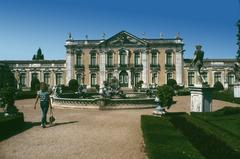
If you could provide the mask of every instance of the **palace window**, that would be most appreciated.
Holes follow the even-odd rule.
[[[38,73],[32,73],[32,79],[37,78],[38,80]]]
[[[21,73],[20,76],[20,85],[23,87],[27,86],[26,85],[26,74],[25,73]]]
[[[127,64],[126,61],[127,63],[126,58],[126,51],[122,51],[121,53],[120,51],[120,65],[126,65]]]
[[[134,57],[135,61],[135,65],[140,65],[141,64],[140,59],[140,53],[139,52],[135,52],[135,59]]]
[[[92,74],[91,75],[91,86],[93,86],[97,85],[97,78],[95,73],[94,73]]]
[[[140,73],[135,73],[135,86],[140,80]]]
[[[166,53],[166,64],[168,65],[172,65],[172,53]]]
[[[193,86],[194,84],[194,72],[188,72],[188,86]]]
[[[63,78],[62,73],[56,73],[56,85],[60,85],[63,84],[62,80]]]
[[[152,83],[158,83],[157,80],[157,73],[153,73],[152,76]]]
[[[97,64],[96,53],[91,53],[91,64],[92,66],[96,66]]]
[[[216,83],[218,81],[222,82],[221,81],[221,72],[215,72],[214,75],[214,83]]]
[[[128,75],[126,71],[122,71],[119,75],[119,81],[121,86],[126,87],[128,86]]]
[[[113,78],[113,74],[112,73],[108,73],[107,76],[107,82],[110,83]]]
[[[153,65],[157,65],[158,64],[157,59],[157,53],[155,51],[153,54],[152,52],[152,56],[151,63]]]
[[[81,66],[82,64],[82,54],[76,54],[76,64],[77,66]]]
[[[228,84],[230,85],[233,85],[235,81],[234,80],[234,74],[232,73],[228,73],[228,78],[227,76],[228,80]]]
[[[108,66],[112,66],[113,64],[113,53],[108,53],[107,56],[107,64]]]
[[[202,75],[202,76],[204,80],[204,81],[208,83],[208,73],[207,72],[203,72]]]
[[[50,74],[48,73],[44,73],[44,83],[49,84],[50,82]]]
[[[83,84],[83,81],[82,74],[79,73],[76,75],[77,79],[79,85]]]
[[[167,82],[168,80],[173,78],[173,74],[171,73],[167,73]]]

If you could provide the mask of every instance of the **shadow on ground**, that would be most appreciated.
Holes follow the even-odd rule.
[[[8,134],[2,135],[0,137],[0,142],[7,139],[19,134],[23,132],[28,130],[29,129],[34,128],[32,127],[39,126],[40,128],[41,122],[24,122],[23,126],[19,129],[14,131],[9,132]],[[79,121],[70,121],[70,122],[54,123],[47,128],[63,125],[76,123]]]

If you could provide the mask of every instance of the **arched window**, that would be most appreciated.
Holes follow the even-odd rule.
[[[91,86],[93,86],[97,85],[97,81],[96,74],[94,73],[92,74],[91,75]]]
[[[119,78],[119,82],[122,87],[128,87],[128,73],[126,71],[122,71],[121,73],[120,71]]]
[[[107,82],[111,82],[111,81],[113,78],[113,74],[112,73],[108,73],[107,76]]]

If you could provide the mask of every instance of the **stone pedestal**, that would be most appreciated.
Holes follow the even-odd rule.
[[[240,98],[240,82],[236,82],[234,85],[234,97],[236,98]]]
[[[191,98],[190,111],[193,112],[211,112],[212,110],[212,88],[200,87],[192,87],[190,88]]]

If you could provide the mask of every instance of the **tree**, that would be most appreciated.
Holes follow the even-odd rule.
[[[175,79],[170,79],[167,81],[167,85],[173,87],[171,88],[176,89],[177,85],[177,83]]]
[[[37,52],[37,54],[34,54],[32,60],[44,60],[44,54],[43,56],[42,51],[40,47]]]
[[[40,82],[38,78],[34,77],[31,82],[31,90],[34,91],[38,91],[40,88]]]
[[[157,89],[157,96],[159,97],[160,103],[162,107],[166,107],[166,105],[169,109],[173,102],[174,89],[170,86],[166,85],[161,85],[163,86],[159,86]]]
[[[221,82],[219,81],[218,81],[214,84],[214,88],[217,92],[218,91],[224,90],[224,88]]]
[[[75,92],[79,91],[78,90],[78,81],[75,79],[71,79],[68,84],[70,89]]]
[[[240,63],[240,20],[238,20],[237,25],[238,28],[237,41],[238,48],[236,58],[239,63]]]
[[[14,98],[16,90],[16,83],[17,83],[13,73],[11,71],[8,65],[2,64],[0,64],[0,94],[3,99],[4,104],[5,108],[4,109],[5,113],[10,114],[14,114],[18,112],[18,110],[14,104]]]

